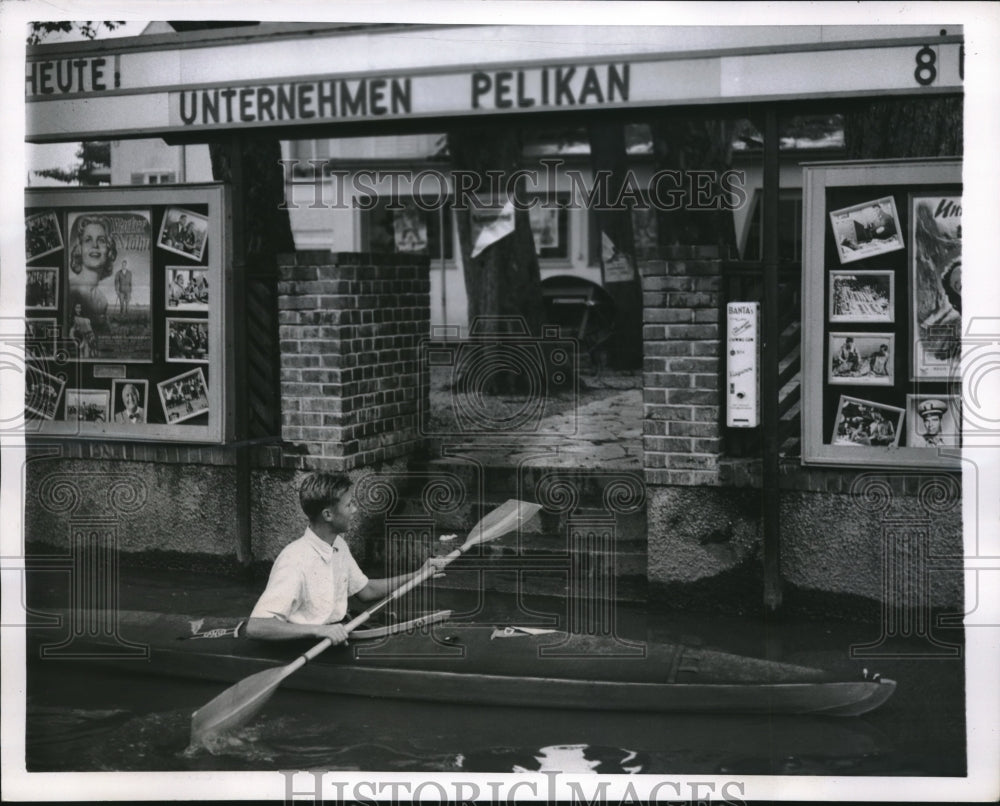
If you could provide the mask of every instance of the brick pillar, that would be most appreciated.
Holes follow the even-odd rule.
[[[417,345],[430,334],[430,287],[428,258],[419,256],[316,252],[302,252],[282,258],[278,288],[281,378],[282,437],[286,444],[286,465],[302,468],[320,468],[341,472],[374,465],[410,454],[421,440],[418,426],[420,382]]]
[[[646,483],[662,485],[719,485],[719,458],[722,450],[720,418],[720,298],[722,287],[721,264],[716,247],[682,246],[670,248],[667,260],[644,261],[641,265],[644,313],[643,343],[644,347],[644,463]]]

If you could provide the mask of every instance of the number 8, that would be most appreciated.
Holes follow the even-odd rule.
[[[926,45],[916,52],[915,61],[917,66],[914,72],[914,78],[921,86],[927,86],[931,84],[935,81],[937,75],[936,66],[936,52],[930,47]]]

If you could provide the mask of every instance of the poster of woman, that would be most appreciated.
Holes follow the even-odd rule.
[[[915,195],[910,197],[912,226],[911,261],[912,312],[911,331],[914,335],[912,380],[952,378],[958,371],[961,329],[962,249],[962,201],[959,195]]]
[[[90,333],[86,355],[81,352],[80,359],[95,361],[150,362],[152,358],[152,327],[150,301],[151,233],[150,213],[146,211],[70,212],[67,219],[69,232],[66,305],[64,315],[64,332],[69,337],[70,331]]]

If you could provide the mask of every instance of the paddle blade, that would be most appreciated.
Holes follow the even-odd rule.
[[[489,513],[471,529],[469,535],[464,544],[463,549],[500,538],[527,522],[542,508],[539,504],[530,503],[514,499],[510,499]]]
[[[244,679],[224,691],[192,715],[191,742],[195,745],[203,745],[205,740],[226,731],[235,729],[247,723],[266,703],[288,673],[288,667],[280,667],[259,672]]]

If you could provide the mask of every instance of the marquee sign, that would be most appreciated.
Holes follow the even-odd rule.
[[[206,47],[197,60],[187,54],[201,50],[141,49],[135,44],[119,53],[46,58],[32,54],[26,65],[27,139],[33,143],[103,136],[142,136],[223,129],[323,125],[361,121],[573,110],[757,101],[782,99],[961,91],[962,81],[962,37],[950,36],[937,39],[818,43],[796,47],[639,55],[631,57],[583,58],[567,61],[427,67],[380,72],[346,73],[335,51],[310,74],[295,73],[287,52],[296,50],[295,40],[286,40],[272,63],[256,58],[262,43],[241,41]]]

